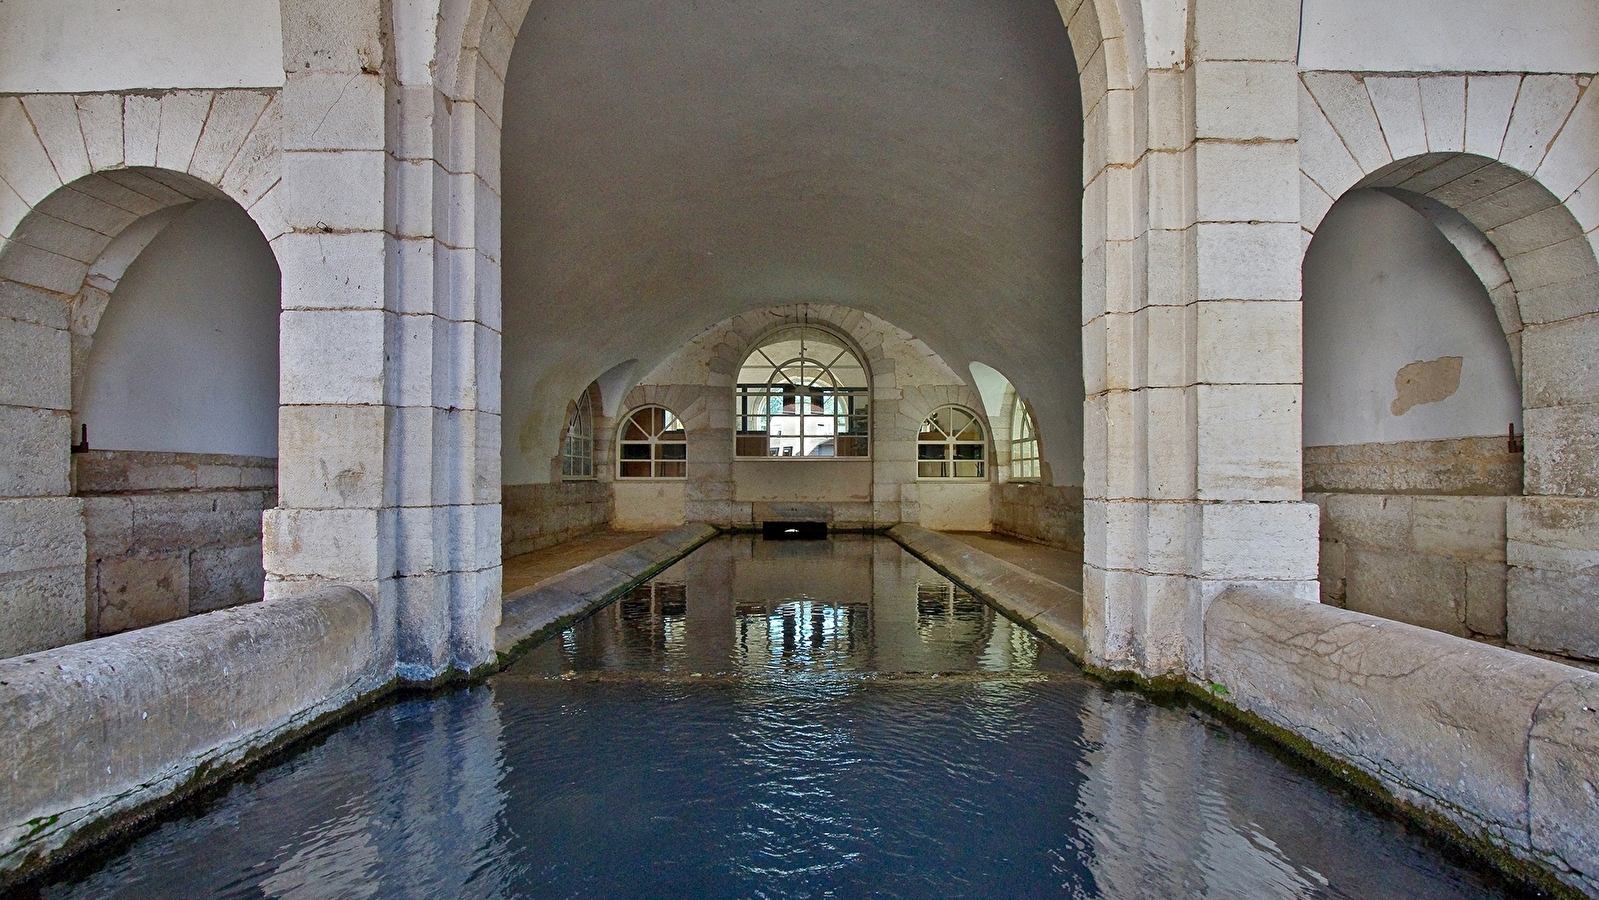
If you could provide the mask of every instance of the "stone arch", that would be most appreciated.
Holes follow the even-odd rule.
[[[1353,188],[1376,188],[1402,200],[1429,219],[1453,244],[1490,292],[1521,383],[1525,431],[1524,494],[1507,502],[1507,638],[1512,644],[1589,657],[1599,656],[1599,617],[1592,610],[1599,583],[1585,568],[1593,539],[1578,536],[1571,523],[1590,519],[1599,489],[1599,456],[1589,439],[1599,418],[1591,360],[1599,327],[1599,203],[1599,100],[1586,77],[1559,75],[1356,76],[1346,73],[1303,73],[1300,92],[1301,221],[1307,245],[1334,200]]]

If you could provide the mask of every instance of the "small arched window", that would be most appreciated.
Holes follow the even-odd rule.
[[[568,479],[585,479],[594,477],[594,448],[592,406],[588,392],[586,391],[578,397],[565,429],[562,447],[562,477]]]
[[[618,475],[622,478],[686,478],[686,432],[679,418],[668,409],[658,406],[646,406],[635,411],[625,420],[620,433]]]
[[[1010,479],[1017,481],[1038,480],[1040,476],[1040,446],[1032,418],[1024,403],[1018,397],[1011,418],[1011,436]]]
[[[972,412],[958,406],[945,406],[936,410],[923,421],[917,438],[918,476],[922,478],[981,478],[986,476],[986,437],[979,418]]]
[[[779,330],[747,356],[737,376],[735,453],[737,457],[784,458],[864,457],[868,456],[869,384],[866,369],[845,340],[826,331],[805,324]]]

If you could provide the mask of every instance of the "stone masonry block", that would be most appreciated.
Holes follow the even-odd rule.
[[[1466,108],[1466,77],[1458,75],[1424,76],[1417,80],[1425,126],[1427,150],[1436,153],[1461,151],[1464,147]]]
[[[1300,133],[1298,143],[1301,170],[1328,193],[1337,196],[1362,178],[1365,174],[1306,86],[1302,81],[1299,87],[1299,115]]]
[[[0,659],[57,647],[82,640],[85,634],[84,568],[81,562],[74,565],[0,575]]]
[[[62,185],[45,148],[40,142],[20,100],[15,97],[0,98],[0,177],[30,206],[34,206]]]
[[[1525,489],[1528,494],[1576,496],[1599,496],[1599,455],[1593,452],[1591,436],[1599,432],[1599,403],[1524,410],[1523,418],[1526,430],[1524,463],[1525,469]]]
[[[1150,498],[1161,500],[1179,500],[1191,498],[1196,490],[1197,438],[1195,425],[1197,414],[1197,388],[1153,388],[1144,391],[1148,413],[1147,466],[1147,492]]]
[[[220,186],[232,197],[248,207],[271,190],[282,178],[284,161],[280,141],[283,103],[274,95],[262,111],[258,119],[231,160],[221,178]],[[314,221],[306,227],[315,227]]]
[[[263,596],[265,575],[259,542],[246,546],[193,551],[189,560],[189,594],[188,609],[191,614],[209,611],[261,600]]]
[[[273,243],[282,273],[284,309],[382,309],[384,302],[385,270],[385,236],[378,232],[365,232],[332,234],[313,231],[284,234]]]
[[[1427,153],[1427,140],[1419,87],[1415,76],[1388,76],[1366,75],[1363,80],[1391,153],[1395,159],[1403,159]]]
[[[1529,324],[1522,333],[1523,370],[1522,379],[1525,406],[1536,408],[1590,402],[1599,395],[1599,360],[1592,351],[1599,343],[1599,315],[1587,315],[1550,324]]]
[[[1466,565],[1459,560],[1419,553],[1389,552],[1351,547],[1346,556],[1347,578],[1345,608],[1450,634],[1463,635],[1467,601]]]
[[[1599,660],[1599,591],[1599,574],[1528,568],[1513,566],[1509,569],[1506,600],[1506,637],[1511,644],[1554,654]]]
[[[360,72],[364,70],[384,71],[382,4],[377,0],[358,0],[331,5],[316,0],[282,0],[284,70],[294,72],[307,71]]]
[[[1305,73],[1303,82],[1363,173],[1375,171],[1393,160],[1364,84],[1354,76],[1347,73]]]
[[[1199,385],[1197,401],[1197,487],[1200,498],[1216,500],[1298,500],[1301,491],[1300,410],[1300,386],[1296,384],[1277,385]]]
[[[67,413],[53,410],[0,406],[0,435],[5,435],[6,440],[0,443],[0,497],[64,496],[69,493],[69,462],[67,449],[70,445],[70,418]]]
[[[52,497],[48,498],[0,499],[0,574],[5,574],[68,566],[81,566],[85,557],[85,536],[84,503],[80,498]]]
[[[180,172],[188,171],[213,99],[212,91],[172,91],[161,98],[161,113],[157,136],[156,165],[164,169]]]
[[[284,113],[284,150],[382,150],[385,132],[384,85],[382,76],[376,73],[314,70],[309,72],[291,72],[283,91]]]
[[[238,90],[217,91],[186,171],[209,183],[218,183],[261,116],[271,96],[265,92]]]
[[[278,508],[266,510],[263,515],[263,549],[266,568],[271,578],[315,577],[357,583],[370,583],[389,573],[380,573],[377,534],[378,511],[374,509],[335,509],[321,510]]]
[[[1292,141],[1298,136],[1298,115],[1295,65],[1291,62],[1237,62],[1201,61],[1195,65],[1195,126],[1197,139]]]
[[[296,151],[282,153],[282,170],[285,217],[295,230],[330,229],[336,231],[380,231],[384,228],[383,192],[370,190],[367,186],[384,183],[385,155],[382,151],[340,151],[318,152]]]
[[[137,94],[130,94],[123,97],[123,153],[126,166],[155,166],[159,139],[160,97]]]
[[[122,105],[120,96],[112,94],[90,94],[75,98],[81,130],[92,169],[99,170],[114,168],[123,164]]]
[[[1301,285],[1300,264],[1303,253],[1298,223],[1205,223],[1197,226],[1197,287],[1199,300],[1299,300]]]
[[[1208,301],[1197,304],[1197,341],[1198,381],[1212,384],[1271,383],[1298,383],[1301,379],[1300,343],[1301,325],[1300,304],[1289,302],[1225,302]]]
[[[278,490],[283,505],[301,508],[375,508],[382,505],[384,490],[384,463],[386,440],[387,407],[375,405],[338,406],[334,405],[302,406],[280,406],[279,423],[280,456]]]
[[[1298,51],[1300,5],[1290,0],[1200,0],[1192,5],[1194,54],[1206,60],[1231,60],[1294,61]]]
[[[1504,561],[1506,534],[1505,530],[1506,500],[1502,497],[1471,497],[1433,496],[1412,498],[1412,545],[1417,551],[1460,558],[1500,562]]]
[[[1599,164],[1592,149],[1599,144],[1599,92],[1585,90],[1537,170],[1537,180],[1558,197],[1567,197],[1590,178]],[[1586,228],[1599,224],[1587,219]]]
[[[1410,550],[1413,498],[1401,495],[1330,493],[1320,495],[1322,508],[1322,538],[1341,542],[1379,548]]]
[[[1318,570],[1317,507],[1312,503],[1207,503],[1201,505],[1201,572],[1206,579],[1316,581]]]
[[[1465,143],[1467,152],[1493,159],[1498,157],[1504,142],[1504,138],[1520,86],[1520,75],[1470,75],[1468,79]]]
[[[280,402],[286,405],[321,404],[375,404],[383,402],[386,322],[385,314],[379,311],[291,311],[283,312],[280,322],[281,373]]]
[[[0,317],[0,404],[19,407],[65,410],[71,407],[71,380],[70,335],[63,330]]]
[[[1287,142],[1239,142],[1199,141],[1195,147],[1197,219],[1203,222],[1298,222],[1297,192],[1298,154],[1296,144]]]
[[[62,183],[67,184],[92,172],[78,118],[76,106],[71,96],[60,94],[44,94],[21,97],[21,101]]]
[[[1507,498],[1507,559],[1512,566],[1576,573],[1599,571],[1599,500],[1569,497],[1525,496]]]
[[[1471,632],[1492,637],[1506,637],[1506,611],[1508,567],[1502,563],[1468,562],[1466,566],[1466,627]]]
[[[164,553],[141,553],[129,556],[111,557],[95,561],[93,599],[97,609],[96,635],[107,635],[181,618],[188,614],[188,551],[171,551]]]
[[[1575,76],[1559,74],[1530,74],[1524,76],[1506,132],[1503,147],[1498,158],[1507,165],[1522,172],[1532,172],[1538,169],[1551,143],[1566,121],[1582,90]]]

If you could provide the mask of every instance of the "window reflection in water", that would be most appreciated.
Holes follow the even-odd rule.
[[[789,672],[802,669],[825,670],[862,668],[857,657],[868,653],[871,642],[871,607],[865,602],[838,604],[807,598],[779,602],[739,602],[735,609],[735,667],[746,672],[769,670]]]

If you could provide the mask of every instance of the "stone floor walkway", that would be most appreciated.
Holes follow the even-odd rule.
[[[1057,548],[1023,539],[996,533],[947,531],[943,533],[991,555],[1081,593],[1083,578],[1082,572],[1083,558],[1081,553]]]
[[[660,532],[637,532],[595,531],[550,547],[504,559],[503,566],[502,595],[506,595],[593,560],[657,536]]]

